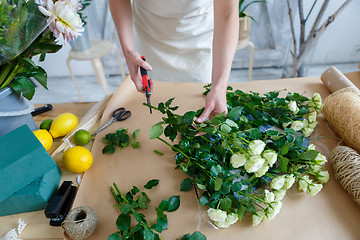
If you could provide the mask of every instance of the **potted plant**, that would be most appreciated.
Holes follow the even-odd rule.
[[[62,45],[58,43],[57,39],[61,34],[66,42],[71,41],[80,35],[83,30],[82,23],[77,11],[79,4],[78,0],[69,1],[63,0],[42,0],[40,5],[33,0],[2,0],[0,3],[0,127],[0,136],[10,131],[23,124],[27,124],[32,128],[36,127],[29,112],[31,108],[23,98],[24,97],[31,100],[35,92],[35,87],[33,81],[35,80],[47,89],[47,76],[46,71],[35,63],[31,58],[40,55],[39,61],[44,61],[47,53],[54,53],[60,50]]]
[[[251,5],[255,3],[261,2],[265,2],[260,0],[249,1],[251,2],[244,0],[239,0],[239,41],[241,41],[248,40],[250,35],[251,23],[251,21],[249,20],[253,19],[254,20],[246,11],[247,8]]]
[[[90,48],[91,46],[90,40],[88,32],[86,18],[87,20],[87,15],[85,15],[84,11],[90,4],[92,0],[79,0],[80,7],[78,11],[79,16],[81,20],[83,23],[84,31],[80,37],[71,42],[70,43],[71,47],[73,51],[83,51]]]

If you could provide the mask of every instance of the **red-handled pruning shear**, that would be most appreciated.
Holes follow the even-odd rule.
[[[147,70],[143,68],[140,65],[140,69],[142,78],[143,89],[145,90],[146,100],[147,98],[147,104],[150,105],[151,105],[150,100],[151,93],[150,86],[150,80],[148,78],[148,74]],[[146,60],[144,56],[141,57],[145,62]],[[152,114],[152,110],[150,106],[150,114]]]

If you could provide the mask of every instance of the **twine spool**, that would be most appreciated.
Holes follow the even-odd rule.
[[[324,102],[322,112],[326,119],[330,123],[337,133],[345,142],[348,146],[360,152],[360,94],[358,90],[353,88],[344,88],[333,93],[326,98]]]
[[[91,235],[94,231],[96,227],[97,223],[97,216],[95,210],[89,207],[85,206],[80,206],[82,207],[78,207],[71,210],[62,224],[62,226],[69,237],[70,239],[77,240],[81,240],[85,239]]]
[[[344,146],[338,146],[332,150],[330,156],[330,161],[333,165],[335,173],[336,178],[343,187],[353,198],[357,203],[360,207],[360,155],[356,151],[351,148]]]

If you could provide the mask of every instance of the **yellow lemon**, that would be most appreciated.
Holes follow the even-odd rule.
[[[93,157],[90,151],[83,147],[79,146],[75,146],[75,147],[70,148],[65,151],[62,157],[62,162],[64,167],[68,170],[75,173],[80,173],[84,172],[90,168],[93,162]]]
[[[71,132],[74,128],[75,129],[78,124],[78,119],[74,114],[70,113],[63,113],[56,117],[52,123],[49,131],[53,138],[63,137],[64,136]]]
[[[49,151],[51,148],[53,143],[53,139],[52,135],[46,130],[44,129],[41,129],[33,131],[34,134],[38,139],[47,151]]]

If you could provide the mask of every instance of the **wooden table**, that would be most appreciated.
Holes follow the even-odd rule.
[[[35,239],[39,240],[52,239],[52,240],[63,239],[63,231],[62,227],[53,227],[49,225],[49,219],[46,218],[43,210],[39,211],[12,215],[4,217],[0,217],[0,238],[10,230],[17,227],[19,218],[23,219],[28,224],[27,226],[21,235],[21,239]],[[60,114],[66,112],[70,112],[76,115],[80,120],[91,107],[96,103],[91,102],[89,103],[60,103],[52,104],[53,109],[49,111],[36,116],[34,118],[36,125],[39,126],[44,119],[53,119]],[[73,174],[61,168],[61,156],[55,156],[54,159],[60,167],[62,174],[61,181],[70,180],[76,184],[76,179],[79,174]],[[52,147],[49,151],[50,154],[60,145],[61,141],[56,139]],[[92,143],[89,143],[85,148],[91,149]],[[45,104],[36,104],[35,108],[43,106]]]

